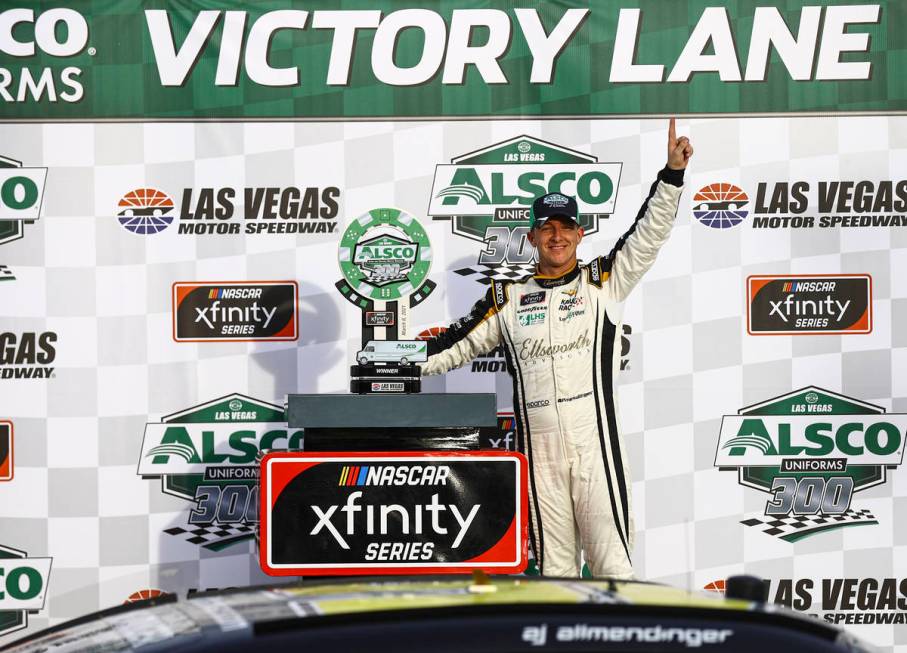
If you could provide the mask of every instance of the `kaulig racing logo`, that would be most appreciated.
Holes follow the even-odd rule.
[[[33,225],[39,218],[42,205],[47,172],[47,168],[24,168],[21,162],[0,155],[0,245],[23,238],[25,231],[25,225]],[[14,272],[7,266],[0,263],[0,282],[15,280]]]
[[[302,449],[302,430],[288,430],[284,411],[281,407],[239,394],[233,394],[162,418],[161,422],[146,425],[137,473],[144,478],[161,478],[163,492],[194,502],[186,527],[175,527],[164,530],[168,534],[208,549],[219,550],[253,538],[259,519],[259,456],[270,451],[293,451]]]
[[[597,232],[600,220],[609,218],[614,210],[622,163],[599,163],[596,157],[527,136],[519,136],[452,159],[450,164],[440,164],[436,166],[428,213],[436,220],[451,220],[453,233],[482,243],[476,266],[455,271],[459,274],[471,277],[485,285],[492,279],[500,280],[519,278],[533,272],[537,253],[528,240],[530,206],[536,197],[553,192],[576,197],[579,209],[579,221],[587,236]]]
[[[737,415],[723,416],[714,466],[722,470],[737,470],[740,484],[770,494],[763,514],[746,519],[741,523],[769,535],[792,542],[814,534],[847,526],[878,524],[870,510],[851,505],[854,493],[886,483],[888,471],[902,464],[907,426],[907,415],[886,413],[884,408],[816,387],[808,387],[740,410]]]
[[[52,558],[29,558],[25,552],[0,544],[0,636],[28,627],[28,615],[36,613],[44,608],[51,568]]]

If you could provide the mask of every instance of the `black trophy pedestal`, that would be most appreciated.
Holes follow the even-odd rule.
[[[495,394],[471,394],[435,394],[289,395],[287,408],[288,426],[304,429],[304,451],[373,451],[474,450],[480,448],[480,434],[497,428]]]

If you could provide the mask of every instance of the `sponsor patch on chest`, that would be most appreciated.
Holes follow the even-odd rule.
[[[526,327],[543,324],[545,322],[546,312],[542,310],[542,311],[528,312],[516,315],[521,326]]]
[[[539,304],[544,302],[546,297],[546,291],[537,291],[531,293],[520,295],[520,306],[526,306],[534,304]]]

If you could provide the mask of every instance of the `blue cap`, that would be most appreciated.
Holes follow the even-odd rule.
[[[575,198],[560,193],[554,192],[536,198],[532,205],[530,213],[530,228],[541,227],[550,217],[561,217],[569,219],[578,224],[578,206]]]

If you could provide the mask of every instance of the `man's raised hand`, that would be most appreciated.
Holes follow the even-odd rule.
[[[676,132],[675,119],[671,118],[669,123],[668,144],[668,159],[667,164],[669,168],[677,170],[685,169],[689,160],[693,153],[693,149],[687,136],[676,137]]]

